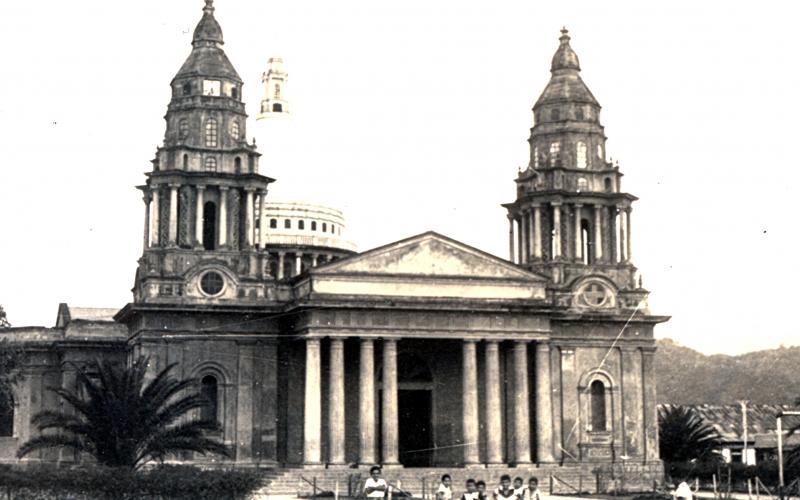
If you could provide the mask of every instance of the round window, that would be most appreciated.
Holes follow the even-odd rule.
[[[212,295],[217,295],[222,292],[224,285],[224,279],[220,273],[213,271],[209,271],[202,276],[200,282],[200,288],[205,294]]]

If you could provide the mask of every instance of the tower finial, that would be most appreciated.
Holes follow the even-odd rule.
[[[214,12],[213,1],[214,0],[205,0],[205,6],[203,9],[204,12],[210,14]]]

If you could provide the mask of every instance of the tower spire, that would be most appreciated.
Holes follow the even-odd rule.
[[[221,28],[219,24],[216,20],[213,14],[215,10],[213,6],[213,0],[205,0],[205,5],[203,9],[203,16],[194,31],[192,44],[193,46],[209,44],[210,45],[222,45],[224,42]]]
[[[565,26],[560,30],[561,35],[559,39],[560,44],[556,52],[553,57],[551,67],[551,72],[555,72],[559,70],[575,70],[580,71],[580,67],[578,57],[570,45],[571,38]]]

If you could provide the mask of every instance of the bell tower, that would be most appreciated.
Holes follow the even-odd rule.
[[[263,91],[263,98],[261,102],[260,112],[257,116],[258,121],[265,118],[287,114],[289,113],[288,103],[286,93],[286,89],[288,81],[288,74],[284,71],[283,59],[279,57],[270,57],[268,60],[267,71],[263,73],[262,77]]]
[[[254,144],[247,142],[245,105],[242,99],[242,80],[224,52],[222,31],[214,15],[213,0],[205,0],[202,17],[194,31],[191,52],[171,82],[171,97],[165,118],[166,130],[163,145],[158,148],[145,185],[138,188],[144,192],[145,210],[144,250],[138,268],[134,290],[135,302],[240,302],[267,296],[264,278],[269,278],[258,216],[262,214],[268,186],[274,180],[259,174],[259,155]]]
[[[579,60],[571,45],[567,29],[562,29],[558,47],[551,61],[551,79],[533,107],[534,121],[529,140],[530,160],[527,168],[517,176],[516,202],[503,205],[508,211],[510,260],[524,267],[551,277],[559,305],[581,308],[619,308],[640,306],[647,294],[636,281],[636,269],[631,262],[631,206],[637,198],[622,191],[620,169],[606,158],[604,127],[600,123],[601,106],[581,78]]]

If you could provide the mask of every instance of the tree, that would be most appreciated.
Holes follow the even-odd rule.
[[[713,451],[721,445],[721,437],[713,427],[704,421],[692,408],[681,406],[670,406],[659,408],[659,429],[660,455],[662,459],[668,462],[678,462],[694,460],[705,460],[716,457]]]
[[[0,412],[4,411],[12,406],[13,396],[13,387],[19,380],[22,376],[22,370],[25,358],[25,352],[18,346],[13,344],[7,339],[0,339]],[[0,304],[0,329],[11,327],[4,309]]]
[[[167,456],[189,451],[215,454],[230,457],[232,453],[227,446],[206,436],[205,432],[219,429],[216,422],[183,418],[190,412],[209,404],[195,389],[196,381],[192,379],[176,380],[168,374],[177,364],[170,365],[156,375],[152,381],[146,382],[148,358],[140,358],[127,368],[108,361],[97,361],[77,371],[78,384],[86,396],[61,388],[51,389],[72,408],[75,412],[44,411],[37,414],[33,421],[40,431],[53,430],[58,432],[41,435],[24,443],[16,453],[19,458],[34,451],[49,448],[64,448],[90,454],[101,464],[135,469],[152,460],[163,461]]]

